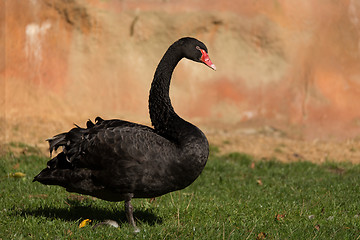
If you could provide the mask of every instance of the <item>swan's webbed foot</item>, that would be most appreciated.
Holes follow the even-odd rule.
[[[132,225],[134,228],[134,232],[137,233],[141,231],[139,230],[141,229],[137,228],[136,223],[133,216],[133,207],[131,203],[131,200],[126,200],[125,203],[125,211],[127,219],[130,225]]]

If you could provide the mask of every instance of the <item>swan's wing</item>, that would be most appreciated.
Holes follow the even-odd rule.
[[[47,170],[37,176],[35,180],[41,181],[41,178],[54,180],[55,184],[69,187],[69,180],[73,189],[81,188],[76,182],[84,176],[83,172],[87,172],[85,178],[89,180],[91,184],[83,189],[98,188],[102,188],[113,189],[113,191],[122,193],[131,192],[146,193],[155,192],[160,194],[167,190],[164,185],[168,188],[172,187],[170,182],[174,172],[178,172],[177,161],[181,155],[179,149],[175,144],[163,137],[155,133],[153,129],[146,126],[119,120],[109,120],[93,125],[88,123],[88,128],[74,128],[66,133],[60,134],[49,140],[51,150],[62,146],[63,150],[58,156],[49,161]],[[57,175],[65,175],[67,176],[63,179]]]
[[[118,192],[161,192],[160,185],[164,189],[164,184],[171,188],[171,184],[167,180],[172,178],[176,160],[180,157],[179,151],[175,144],[163,137],[155,133],[153,129],[145,126],[133,124],[122,124],[118,126],[109,127],[90,134],[87,142],[83,144],[84,150],[84,155],[78,159],[77,166],[83,168],[90,168],[95,170],[92,173],[95,181],[103,186]]]
[[[68,162],[75,167],[79,168],[98,169],[116,165],[124,167],[129,167],[135,164],[140,164],[149,161],[155,161],[159,158],[166,158],[168,153],[177,154],[177,148],[172,142],[154,132],[152,128],[142,125],[120,120],[106,120],[95,125],[87,124],[89,128],[74,128],[68,132],[60,134],[48,140],[50,145],[50,151],[61,146]]]
[[[140,125],[133,124],[129,125],[123,125],[114,127],[110,127],[84,136],[84,140],[81,146],[83,156],[78,159],[77,165],[80,166],[91,168],[92,166],[105,168],[111,166],[119,166],[124,168],[128,168],[133,166],[150,162],[166,161],[166,159],[178,153],[175,144],[163,137],[155,133],[153,129]]]

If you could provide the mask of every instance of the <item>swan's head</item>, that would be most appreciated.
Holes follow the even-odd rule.
[[[214,70],[216,70],[216,66],[212,63],[208,55],[208,51],[206,46],[205,45],[205,44],[194,38],[186,37],[187,38],[183,38],[178,41],[182,46],[182,51],[184,55],[185,58],[198,62],[203,63]]]

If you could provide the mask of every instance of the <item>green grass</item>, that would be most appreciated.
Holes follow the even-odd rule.
[[[133,203],[140,233],[135,234],[126,221],[122,203],[112,203],[88,197],[83,198],[66,192],[63,188],[54,186],[45,186],[38,183],[32,183],[32,179],[45,165],[47,158],[38,155],[36,151],[26,151],[19,156],[10,153],[0,158],[0,239],[122,239],[126,238],[143,239],[360,239],[360,165],[327,163],[322,165],[317,165],[307,162],[298,162],[286,164],[275,161],[255,161],[249,156],[237,153],[222,156],[217,153],[217,148],[213,146],[208,164],[199,179],[187,189],[162,196],[153,201],[146,199],[134,199]],[[90,227],[106,219],[112,219],[120,222],[120,228],[105,226],[94,229]],[[82,228],[78,227],[79,223],[87,218],[92,220],[92,224]],[[24,178],[13,178],[10,174],[17,172],[27,173]]]

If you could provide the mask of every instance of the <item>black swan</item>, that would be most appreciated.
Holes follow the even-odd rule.
[[[92,196],[109,201],[125,201],[125,212],[129,223],[137,229],[133,215],[133,208],[130,202],[132,198],[152,198],[187,187],[200,175],[208,159],[209,149],[207,138],[200,129],[179,117],[174,111],[169,96],[169,88],[172,74],[178,62],[184,57],[193,61],[203,63],[215,70],[215,66],[211,61],[207,53],[207,47],[195,38],[185,37],[172,44],[166,52],[157,67],[151,87],[149,98],[149,111],[152,124],[154,128],[121,120],[104,120],[99,117],[95,118],[95,124],[89,119],[86,129],[77,126],[68,132],[62,133],[48,139],[50,154],[61,146],[63,150],[47,163],[47,167],[40,172],[33,180],[48,185],[58,185],[64,187],[68,191]]]

